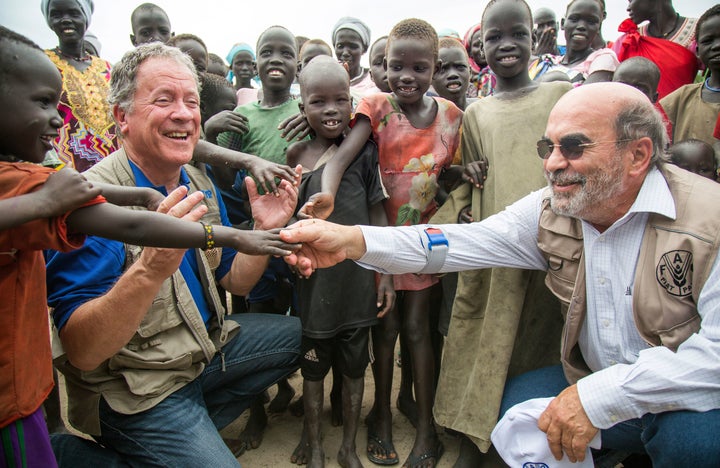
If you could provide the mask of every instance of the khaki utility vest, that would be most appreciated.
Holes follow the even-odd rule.
[[[654,213],[650,213],[644,232],[636,268],[633,293],[633,315],[636,326],[642,338],[651,346],[665,346],[674,351],[691,335],[699,330],[701,319],[697,311],[698,297],[715,261],[720,240],[720,185],[668,164],[662,167],[661,171],[667,182],[676,207],[676,220]],[[591,372],[581,354],[578,344],[578,336],[586,314],[586,282],[582,225],[579,219],[554,214],[550,206],[550,194],[548,190],[543,203],[539,224],[538,245],[547,261],[546,285],[560,299],[565,320],[561,346],[562,363],[566,377],[571,384]]]
[[[56,333],[54,337],[53,355],[55,364],[65,375],[68,395],[68,419],[74,427],[87,434],[100,435],[98,407],[101,396],[113,410],[125,414],[133,414],[149,409],[199,376],[215,354],[234,334],[239,325],[233,321],[225,321],[225,311],[215,284],[214,271],[221,255],[220,248],[205,252],[196,248],[199,271],[208,305],[215,314],[208,330],[179,269],[163,283],[151,306],[131,340],[116,354],[91,371],[82,371],[69,364]],[[84,173],[88,180],[135,187],[135,180],[125,152],[121,148]],[[217,194],[211,181],[198,169],[190,165],[184,165],[190,180],[190,190],[210,190],[213,194],[203,199],[209,210],[203,218],[203,222],[217,225],[221,223]],[[125,272],[139,257],[143,248],[126,244]],[[140,211],[143,207],[131,207]]]

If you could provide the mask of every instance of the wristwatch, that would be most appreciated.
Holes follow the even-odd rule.
[[[420,273],[437,273],[443,265],[449,249],[449,242],[442,230],[436,227],[428,227],[423,230],[421,237],[423,245],[427,252],[427,263]]]

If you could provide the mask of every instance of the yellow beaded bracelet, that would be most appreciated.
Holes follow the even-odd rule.
[[[214,248],[215,244],[214,233],[213,225],[205,224],[201,222],[200,223],[203,227],[205,235],[205,246],[201,250],[208,250]]]

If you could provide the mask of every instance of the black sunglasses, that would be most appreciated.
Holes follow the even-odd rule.
[[[585,148],[593,147],[602,143],[616,143],[632,141],[634,139],[626,139],[601,142],[583,142],[583,140],[577,137],[565,137],[560,139],[559,144],[554,144],[549,138],[544,138],[537,141],[537,153],[541,159],[548,159],[556,147],[560,149],[562,155],[567,159],[572,160],[580,158],[583,155]]]

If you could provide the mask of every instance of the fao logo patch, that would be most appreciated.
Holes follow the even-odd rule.
[[[682,297],[690,295],[692,290],[693,257],[691,252],[683,250],[675,250],[666,253],[662,256],[656,268],[656,277],[659,283],[672,295]]]

